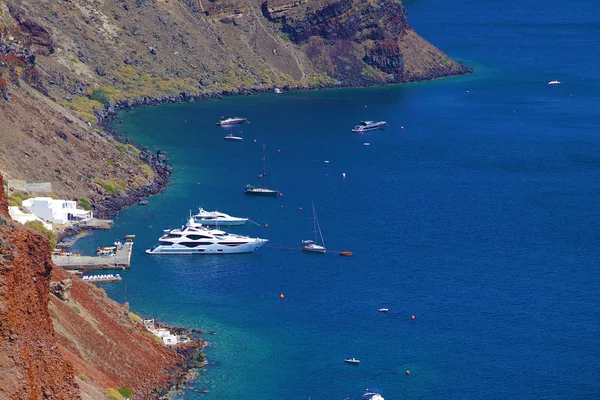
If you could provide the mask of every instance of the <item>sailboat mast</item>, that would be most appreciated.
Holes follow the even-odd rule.
[[[314,234],[315,232],[315,243],[320,243],[318,242],[317,231],[318,231],[321,242],[320,242],[322,246],[325,246],[324,240],[317,217],[316,210],[314,204],[314,202],[312,202],[313,212]]]
[[[319,244],[318,243],[317,236],[317,223],[316,212],[314,204],[314,202],[312,202],[313,214],[313,229],[315,237],[315,243]]]
[[[262,173],[263,181],[263,189],[267,189],[266,180],[266,159],[265,150],[265,146],[263,143],[263,156],[262,160],[263,164],[263,175]]]

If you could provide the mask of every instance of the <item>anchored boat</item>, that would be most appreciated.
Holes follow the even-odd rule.
[[[267,183],[266,178],[267,180],[266,166],[265,145],[263,145],[263,156],[262,160],[263,172],[257,176],[264,181],[262,187],[256,187],[252,185],[248,184],[245,189],[244,193],[249,195],[272,196],[277,196],[279,192],[277,190],[269,189],[267,187]]]
[[[326,250],[323,237],[319,223],[317,218],[316,211],[314,206],[314,202],[312,203],[313,213],[313,220],[315,240],[302,240],[302,249],[303,251],[319,253],[324,254]],[[320,237],[320,242],[318,241]]]

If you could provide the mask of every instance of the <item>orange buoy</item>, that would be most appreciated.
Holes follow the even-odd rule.
[[[282,293],[279,295],[280,299],[284,299],[284,297],[285,297],[283,293]]]
[[[258,142],[256,141],[258,140],[254,139],[254,143]]]
[[[299,207],[299,210],[303,210],[303,207]]]
[[[269,226],[268,223],[265,223],[265,227],[268,227]]]
[[[279,153],[282,151],[279,149],[276,151]]]

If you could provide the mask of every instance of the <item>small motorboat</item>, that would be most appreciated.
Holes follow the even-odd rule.
[[[275,88],[274,91],[276,94],[282,94],[283,92],[283,90],[279,88]]]
[[[365,400],[384,400],[384,399],[381,394],[381,390],[377,388],[368,388],[367,387],[365,395],[364,393],[362,397]]]
[[[222,117],[222,119],[218,121],[217,120],[217,125],[223,126],[239,124],[246,123],[248,122],[246,118],[236,117]]]
[[[559,85],[561,82],[557,80],[551,80],[553,81],[549,81],[548,84],[549,85]]]
[[[360,360],[356,359],[353,356],[352,358],[348,358],[344,359],[344,362],[347,363],[356,365],[360,364]]]
[[[387,308],[379,308],[378,311],[384,313],[388,312],[390,310]]]
[[[361,133],[362,133],[373,130],[381,129],[385,128],[387,122],[383,121],[376,122],[374,121],[360,121],[359,125],[355,126],[352,130],[352,132]]]
[[[232,141],[243,141],[243,137],[233,136],[233,134],[229,134],[223,138],[225,139],[223,140]]]
[[[339,255],[344,256],[352,256],[353,253],[350,251],[343,251],[339,253]]]

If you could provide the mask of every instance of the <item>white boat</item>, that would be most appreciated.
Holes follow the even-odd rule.
[[[243,137],[233,136],[233,134],[229,134],[223,138],[225,139],[223,140],[232,141],[243,141]]]
[[[324,254],[326,250],[323,237],[319,223],[317,218],[316,211],[314,205],[314,201],[312,205],[313,209],[313,220],[315,240],[302,240],[302,249],[303,251],[319,253]],[[320,238],[320,245],[318,240]]]
[[[194,222],[192,217],[185,226],[179,229],[175,229],[167,230],[163,236],[159,238],[159,243],[150,249],[146,250],[146,254],[223,254],[246,253],[254,252],[268,241],[267,239],[253,238],[247,236],[232,234],[216,229],[211,229],[200,225]]]
[[[551,80],[553,81],[549,81],[548,84],[549,85],[557,85],[561,83],[560,81],[556,80]]]
[[[115,246],[111,247],[103,247],[97,248],[96,254],[99,256],[111,256],[115,255],[115,254],[117,247]]]
[[[357,365],[360,363],[360,360],[356,359],[353,356],[352,358],[348,358],[344,359],[344,362]]]
[[[233,226],[244,225],[248,220],[248,218],[236,217],[217,211],[207,211],[200,207],[197,214],[193,214],[192,218],[195,224],[199,224],[207,226]]]
[[[383,312],[384,313],[389,311],[389,309],[387,308],[379,308],[378,310],[379,312]]]
[[[82,281],[91,282],[108,282],[121,281],[122,277],[117,273],[118,274],[110,274],[92,275],[88,275],[81,277]]]
[[[368,131],[380,129],[382,129],[386,126],[386,122],[384,121],[375,122],[373,121],[360,121],[359,125],[355,126],[352,130],[352,132],[361,133]]]
[[[218,121],[217,120],[217,125],[224,126],[230,125],[241,124],[247,122],[248,122],[246,118],[236,117],[222,117],[222,119]]]
[[[380,389],[374,388],[367,388],[365,394],[363,394],[362,398],[366,400],[384,400],[384,398],[382,397]]]
[[[282,94],[283,92],[283,90],[279,88],[275,88],[274,91],[276,94]]]
[[[277,196],[279,192],[277,190],[269,189],[267,188],[266,177],[267,179],[266,167],[265,144],[263,147],[263,155],[262,162],[263,170],[262,174],[258,174],[258,178],[263,180],[263,187],[256,187],[252,185],[248,184],[245,188],[244,193],[249,195],[270,196]]]

